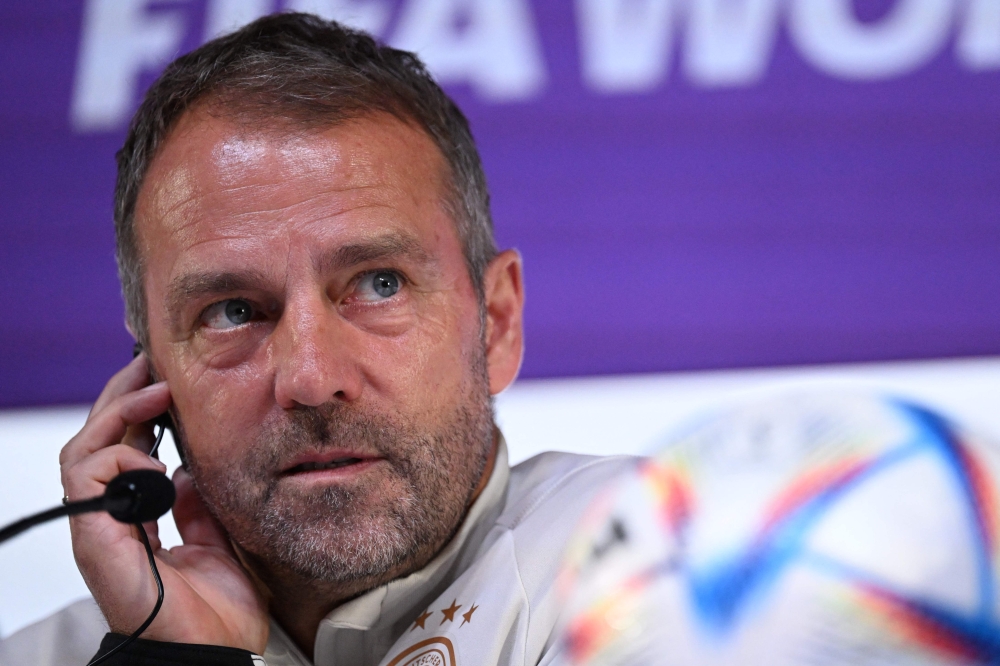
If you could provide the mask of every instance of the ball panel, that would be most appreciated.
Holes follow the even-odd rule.
[[[661,663],[668,664],[919,664],[992,663],[1000,660],[1000,607],[996,592],[998,507],[996,481],[1000,476],[998,449],[922,407],[894,399],[841,394],[777,398],[717,413],[665,438],[660,453],[609,488],[585,519],[567,556],[560,583],[565,605],[557,663],[588,664]]]

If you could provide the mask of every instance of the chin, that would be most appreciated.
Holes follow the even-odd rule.
[[[306,492],[299,485],[276,488],[256,521],[236,520],[229,530],[235,541],[271,574],[284,573],[304,581],[342,586],[368,581],[374,586],[405,571],[416,562],[426,560],[445,543],[452,532],[440,515],[431,515],[413,495],[400,488],[398,480],[391,479],[379,484],[365,484],[359,488],[347,488],[336,483]]]

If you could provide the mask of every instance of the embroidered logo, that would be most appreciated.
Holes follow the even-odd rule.
[[[456,666],[455,651],[452,643],[447,637],[434,637],[419,642],[405,649],[386,666]]]

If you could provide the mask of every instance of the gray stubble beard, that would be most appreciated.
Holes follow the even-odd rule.
[[[220,469],[205,469],[190,460],[190,472],[207,506],[242,550],[281,579],[289,574],[302,580],[342,587],[366,582],[371,586],[421,567],[453,537],[467,511],[470,499],[484,471],[494,440],[493,406],[483,357],[475,362],[461,402],[437,428],[424,429],[397,416],[363,411],[352,405],[336,403],[288,412],[286,419],[268,426],[242,459]],[[371,480],[349,488],[330,486],[310,495],[293,492],[278,474],[281,463],[302,449],[321,447],[353,446],[384,458],[391,482],[402,490],[384,506],[365,501],[379,490]]]

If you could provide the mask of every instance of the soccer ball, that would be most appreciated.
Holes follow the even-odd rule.
[[[798,665],[855,664],[1000,664],[1000,592],[998,588],[1000,509],[996,487],[1000,474],[1000,450],[925,407],[898,399],[842,394],[814,394],[777,398],[737,407],[701,420],[667,438],[657,455],[611,486],[589,510],[569,548],[557,583],[563,608],[552,664]]]

